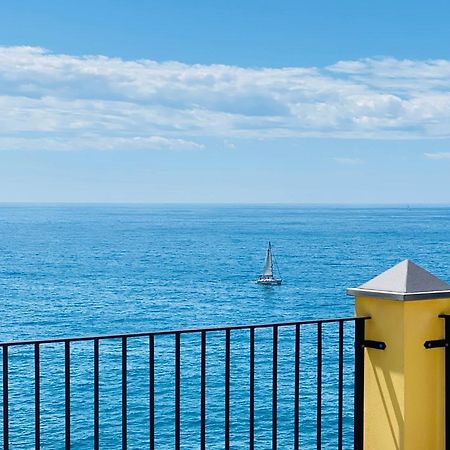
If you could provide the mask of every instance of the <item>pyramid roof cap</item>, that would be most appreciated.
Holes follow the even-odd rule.
[[[348,295],[367,296],[400,300],[414,300],[425,299],[450,298],[450,284],[446,283],[412,261],[408,259],[406,259],[365,283],[356,288],[351,288],[347,290]]]

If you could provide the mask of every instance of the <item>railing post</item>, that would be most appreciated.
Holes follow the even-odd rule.
[[[445,437],[446,435],[445,444],[445,449],[450,450],[450,382],[449,384],[450,370],[450,316],[444,316],[445,324],[445,338],[446,342],[445,351],[445,382],[444,380],[445,386]]]
[[[450,312],[450,286],[409,260],[405,260],[358,288],[349,289],[348,293],[355,296],[356,315],[371,316],[365,326],[365,353],[363,404],[363,430],[355,430],[355,449],[359,450],[356,438],[361,432],[360,440],[364,441],[362,448],[370,450],[445,450],[445,348],[435,348],[445,346],[445,321],[438,316]],[[382,343],[386,344],[384,351]]]

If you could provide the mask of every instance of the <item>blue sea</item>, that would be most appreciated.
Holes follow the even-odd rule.
[[[359,285],[403,259],[410,258],[443,279],[450,280],[450,208],[414,207],[365,208],[345,207],[168,205],[1,205],[0,210],[0,259],[1,341],[147,331],[353,316],[353,299],[345,294],[346,288]],[[10,409],[10,449],[34,449],[33,347],[9,349]],[[42,449],[64,449],[64,345],[53,344],[43,347],[41,357]],[[120,339],[101,343],[100,364],[100,407],[101,449],[121,449]],[[71,345],[72,449],[92,449],[92,342],[84,342]],[[148,449],[148,339],[134,338],[129,341],[128,375],[129,395],[129,449]],[[199,449],[199,335],[182,336],[181,361],[182,420],[181,439],[183,449]],[[156,449],[173,449],[174,337],[169,336],[156,339]],[[248,448],[248,331],[232,333],[231,400],[231,449]],[[208,336],[207,367],[207,449],[223,449],[223,334]],[[256,449],[266,449],[271,447],[271,360],[266,351],[271,342],[270,330],[259,330],[256,337]],[[301,444],[304,449],[315,448],[315,328],[303,333],[301,361]],[[280,449],[292,448],[293,329],[280,330],[278,432]],[[336,448],[336,326],[324,327],[324,439],[323,448]],[[351,448],[352,426],[352,331],[349,325],[346,340],[344,447]],[[266,287],[254,283],[261,271],[269,239],[283,279],[282,286]]]

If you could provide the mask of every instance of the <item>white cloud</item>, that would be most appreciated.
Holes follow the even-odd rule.
[[[225,139],[224,142],[225,149],[226,148],[233,150],[236,149],[236,145],[232,142],[229,141]]]
[[[450,161],[450,152],[430,152],[423,154],[429,159],[440,160],[445,159],[449,159]]]
[[[35,47],[0,47],[0,145],[0,149],[33,148],[73,149],[85,148],[148,148],[198,148],[203,138],[218,137],[223,139],[250,138],[316,137],[355,138],[435,138],[450,137],[450,61],[443,60],[429,61],[396,60],[391,58],[342,61],[325,68],[288,67],[284,68],[246,68],[222,65],[192,65],[175,62],[157,62],[149,60],[129,61],[101,56],[77,56],[57,54]]]
[[[15,150],[42,150],[59,151],[82,150],[118,150],[122,151],[131,150],[198,150],[204,148],[203,145],[187,140],[172,138],[173,139],[158,136],[144,137],[139,136],[121,137],[114,136],[86,135],[81,136],[71,135],[67,135],[62,137],[58,136],[40,137],[0,137],[0,149]]]

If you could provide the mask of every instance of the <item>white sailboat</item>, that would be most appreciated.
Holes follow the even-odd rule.
[[[260,276],[257,281],[258,284],[269,285],[280,285],[282,282],[281,278],[275,278],[273,274],[273,263],[272,248],[270,240],[269,242],[263,272]]]

